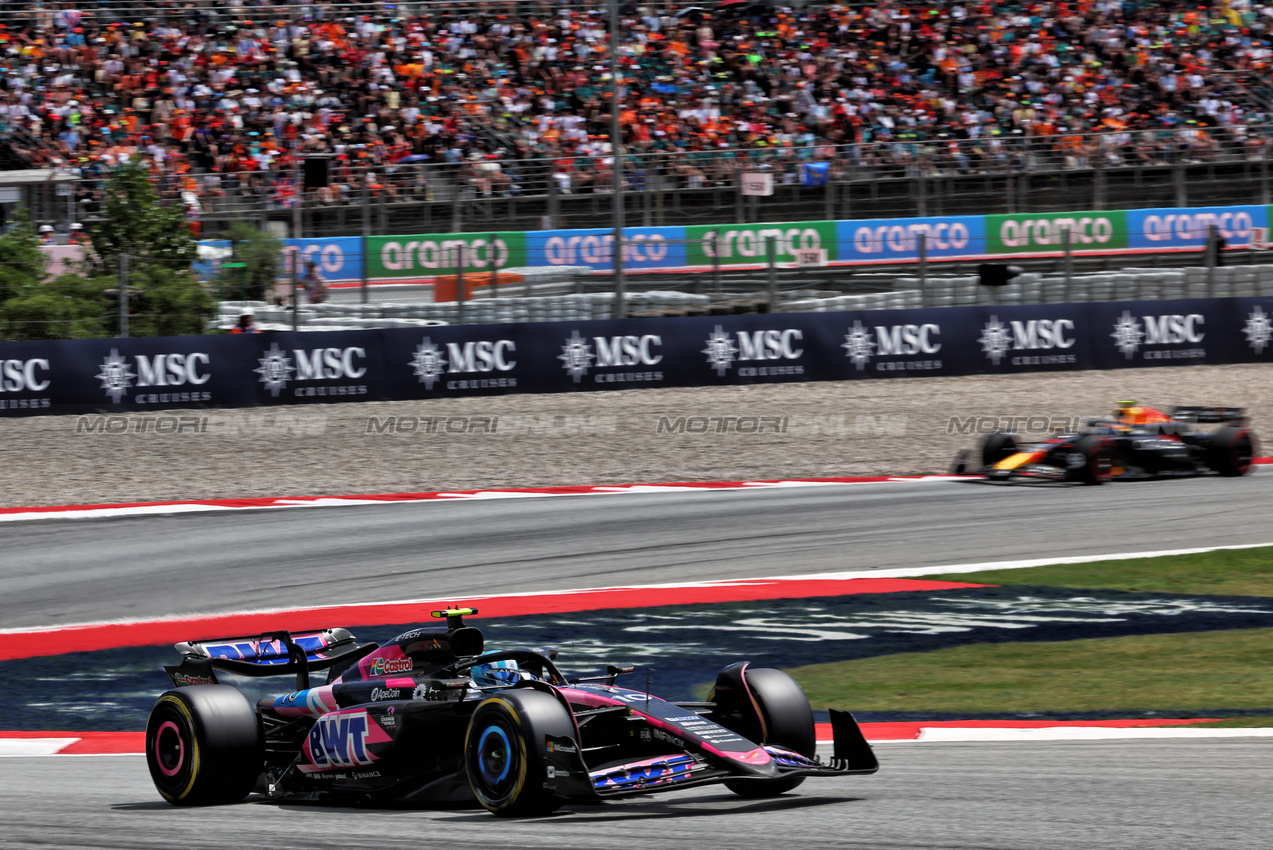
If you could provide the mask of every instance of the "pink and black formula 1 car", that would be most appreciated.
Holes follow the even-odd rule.
[[[1209,473],[1235,477],[1250,473],[1257,445],[1242,408],[1177,407],[1169,414],[1130,401],[1118,402],[1112,418],[1090,418],[1083,429],[1073,433],[1057,433],[1035,442],[1022,442],[1016,434],[997,432],[986,435],[980,448],[980,466],[974,466],[967,451],[956,457],[952,470],[955,474],[972,474],[997,482],[1017,478],[1077,482],[1096,486],[1112,479],[1136,479],[1187,476]],[[1212,431],[1199,431],[1197,424],[1220,425]]]
[[[814,720],[803,690],[783,672],[736,662],[721,670],[707,702],[669,702],[646,692],[614,686],[616,677],[635,668],[611,665],[605,676],[567,681],[545,649],[484,652],[483,632],[461,621],[473,608],[432,612],[447,619],[447,628],[421,628],[402,634],[384,646],[360,644],[344,628],[292,635],[286,632],[176,644],[182,663],[166,669],[177,687],[159,696],[147,723],[145,756],[159,794],[175,805],[234,803],[257,791],[269,799],[398,804],[476,801],[496,815],[544,815],[571,801],[591,801],[720,782],[743,797],[769,797],[791,790],[808,777],[874,773],[879,764],[850,713],[830,711],[835,753],[826,763],[816,754]],[[296,674],[296,691],[252,704],[239,689],[217,682],[218,674],[248,676]],[[326,684],[311,686],[310,673],[326,669]]]

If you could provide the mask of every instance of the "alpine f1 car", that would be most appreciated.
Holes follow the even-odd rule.
[[[1019,478],[1077,482],[1096,486],[1112,479],[1152,478],[1216,473],[1223,476],[1240,476],[1251,472],[1257,442],[1242,408],[1177,407],[1169,414],[1131,402],[1119,402],[1112,418],[1089,418],[1084,428],[1075,433],[1057,433],[1036,442],[1022,442],[1017,434],[1002,432],[989,433],[982,442],[979,467],[971,467],[968,452],[959,454],[952,469],[956,474],[970,474],[997,481]],[[1199,432],[1196,427],[1200,423],[1221,425],[1211,432]]]
[[[605,675],[568,681],[555,665],[553,651],[518,649],[485,653],[483,632],[461,620],[473,608],[432,612],[447,621],[447,628],[418,628],[385,644],[362,643],[340,628],[293,635],[282,630],[252,637],[180,642],[181,664],[165,668],[176,687],[159,696],[147,723],[145,746],[150,775],[163,799],[180,806],[241,801],[255,790],[269,799],[396,804],[475,801],[496,815],[526,816],[550,813],[569,801],[592,801],[719,782],[743,797],[768,797],[794,789],[807,777],[875,773],[879,764],[850,713],[831,710],[834,754],[826,763],[817,755],[813,716],[801,687],[781,671],[736,663],[722,668],[707,702],[669,702],[647,692],[615,686],[615,678],[636,668],[612,664]],[[228,674],[252,677],[294,673],[296,691],[252,704],[240,689],[217,681]],[[311,672],[326,669],[326,684],[311,685]]]

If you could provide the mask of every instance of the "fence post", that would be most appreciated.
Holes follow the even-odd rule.
[[[456,286],[457,312],[457,324],[465,324],[465,304],[466,300],[465,271],[467,248],[467,244],[461,244],[458,252],[459,258]]]
[[[927,179],[925,165],[921,157],[918,163],[919,167],[916,186],[917,214],[920,218],[927,216]]]
[[[1208,225],[1205,256],[1206,260],[1206,274],[1207,298],[1215,298],[1216,268],[1219,257],[1218,228],[1214,225]]]
[[[919,277],[921,301],[921,307],[929,307],[927,294],[928,290],[927,281],[927,241],[926,234],[920,232],[918,239]]]
[[[1269,178],[1269,144],[1266,139],[1266,143],[1261,148],[1260,168],[1261,204],[1266,205],[1270,204]]]
[[[302,238],[303,215],[302,204],[301,165],[301,154],[297,148],[293,161],[293,187],[294,193],[292,238]]]
[[[768,279],[767,283],[768,293],[769,313],[776,312],[777,294],[776,268],[775,265],[775,237],[770,236],[766,238],[766,248],[768,271]]]
[[[293,331],[299,331],[299,326],[300,264],[301,253],[298,246],[291,254],[292,286],[292,297]]]
[[[713,290],[715,294],[721,294],[721,266],[719,250],[719,231],[714,231],[711,236],[712,242]]]
[[[124,338],[129,338],[129,306],[128,283],[128,257],[127,253],[121,253],[118,258],[119,264],[119,278],[117,288],[117,295],[119,326],[119,337]]]
[[[824,218],[829,221],[835,220],[835,205],[836,195],[835,182],[832,178],[831,169],[831,164],[827,162],[827,173],[824,209]]]
[[[1175,191],[1175,205],[1178,207],[1184,207],[1188,205],[1187,201],[1188,197],[1185,176],[1185,165],[1183,161],[1177,161],[1173,167],[1173,179]]]
[[[1062,240],[1064,256],[1063,266],[1064,278],[1064,298],[1067,303],[1070,301],[1073,271],[1073,259],[1071,239],[1071,232],[1069,228],[1065,228],[1062,232]]]
[[[1105,210],[1106,176],[1104,158],[1098,147],[1094,162],[1093,185],[1093,210]]]
[[[364,172],[362,182],[362,227],[361,250],[362,257],[361,268],[361,303],[366,304],[369,300],[369,295],[367,271],[368,260],[367,256],[368,242],[371,230],[370,215],[371,215],[368,179]]]
[[[492,297],[500,297],[499,284],[499,266],[497,250],[497,234],[491,234],[488,252],[491,263],[491,289]]]

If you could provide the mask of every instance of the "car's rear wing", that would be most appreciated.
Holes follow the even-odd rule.
[[[164,667],[176,687],[217,683],[216,670],[252,677],[296,674],[297,690],[309,688],[309,672],[341,666],[345,667],[379,647],[374,643],[359,644],[353,634],[342,627],[295,634],[286,631],[268,632],[253,636],[194,640],[178,643],[173,646],[182,656],[182,664]]]
[[[1195,406],[1177,406],[1172,411],[1171,415],[1173,419],[1211,424],[1220,423],[1244,422],[1247,418],[1245,408],[1229,407]]]

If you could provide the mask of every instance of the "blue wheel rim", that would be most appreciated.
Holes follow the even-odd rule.
[[[511,742],[503,729],[496,725],[490,725],[483,730],[478,740],[478,767],[483,779],[494,785],[498,785],[508,777],[511,767]]]

